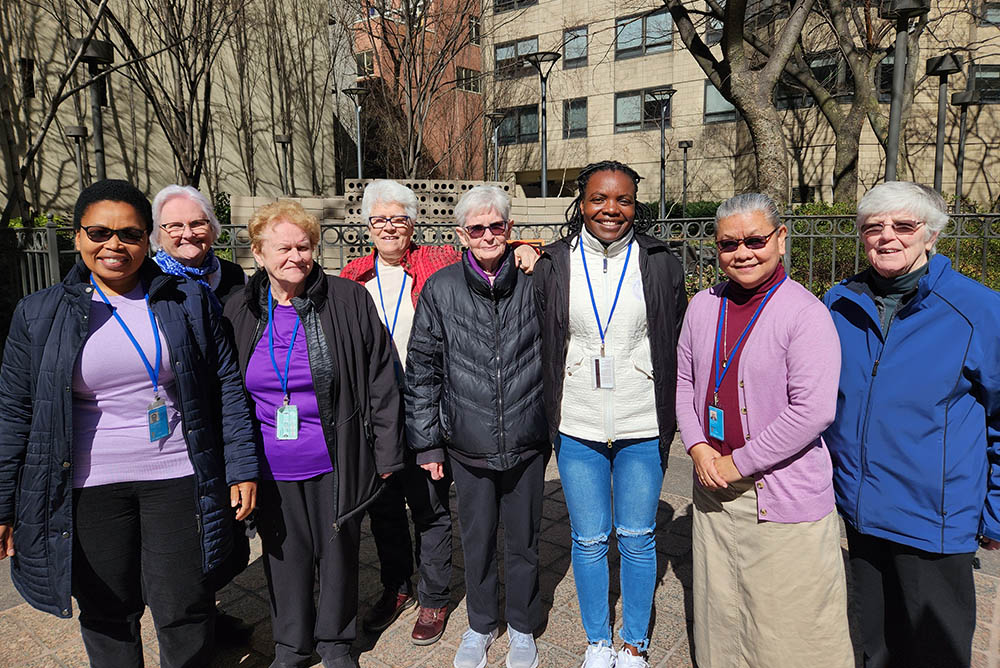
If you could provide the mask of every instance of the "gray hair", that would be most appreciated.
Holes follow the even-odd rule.
[[[198,205],[204,213],[205,217],[209,222],[214,235],[213,242],[221,235],[221,227],[210,201],[197,189],[191,186],[184,186],[173,184],[165,187],[158,192],[153,201],[152,207],[153,227],[150,237],[150,243],[153,250],[158,251],[162,248],[159,241],[162,208],[170,200],[177,197],[184,197]]]
[[[473,187],[462,195],[455,207],[454,213],[458,227],[464,227],[468,216],[495,210],[506,223],[510,218],[511,201],[509,195],[501,188],[494,186],[479,185]]]
[[[942,231],[949,222],[946,203],[942,196],[933,189],[921,184],[905,181],[889,181],[875,186],[865,193],[857,205],[856,224],[859,229],[870,216],[879,215],[905,213],[914,217],[925,226],[925,239],[929,239],[932,234]]]
[[[415,223],[418,215],[418,199],[413,190],[393,180],[375,180],[365,187],[361,205],[363,221],[367,223],[372,208],[378,204],[398,204],[402,206],[407,216]]]
[[[719,206],[715,214],[715,224],[730,216],[743,214],[762,213],[775,230],[781,225],[780,214],[776,204],[773,199],[763,193],[745,193],[731,197]]]

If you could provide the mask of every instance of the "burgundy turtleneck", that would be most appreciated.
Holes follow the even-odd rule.
[[[743,446],[746,440],[741,421],[738,377],[739,361],[749,338],[750,332],[734,356],[732,352],[740,336],[768,291],[786,277],[783,265],[779,262],[775,270],[769,278],[755,288],[747,289],[731,280],[724,289],[724,298],[720,303],[718,325],[724,332],[724,339],[721,346],[720,354],[731,368],[725,375],[718,394],[719,399],[718,406],[724,411],[724,442],[708,437],[708,443],[724,456]],[[714,400],[715,366],[714,359],[707,391],[705,415],[706,419],[705,434],[708,435],[707,408]],[[726,320],[724,324],[722,316],[722,303],[726,303]]]

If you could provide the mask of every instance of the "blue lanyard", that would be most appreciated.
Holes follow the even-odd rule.
[[[607,323],[603,326],[602,325],[595,299],[594,292],[590,281],[583,240],[578,238],[578,244],[580,248],[582,261],[589,292],[601,340],[601,355],[604,355],[605,336],[608,329],[619,298],[622,286],[626,273],[631,252],[632,244],[629,243],[621,276],[618,284],[613,302],[607,319]]]
[[[728,364],[720,367],[720,352],[723,329],[722,325],[724,321],[727,307],[727,298],[723,296],[719,319],[717,326],[717,332],[714,359],[715,374],[714,395],[717,404],[718,391],[727,372],[732,365]],[[784,278],[768,290],[760,304],[755,311],[751,319],[739,337],[729,357],[734,358],[737,352],[768,301],[777,288],[784,282]]]
[[[150,306],[150,298],[148,293],[145,294],[145,300],[155,342],[155,367],[151,365],[138,342],[124,321],[118,313],[116,308],[112,305],[105,294],[91,276],[91,283],[104,302],[111,310],[112,314],[124,331],[139,355],[145,367],[153,386],[154,397],[158,399],[158,379],[162,357],[162,348],[156,320]]]
[[[289,396],[287,388],[290,362],[295,341],[300,323],[300,317],[297,315],[288,349],[286,356],[284,376],[282,376],[277,364],[274,351],[274,329],[273,325],[274,317],[273,297],[269,288],[268,293],[268,310],[269,314],[268,331],[268,336],[269,352],[273,367],[280,383],[286,406],[289,398]]]
[[[378,260],[376,257],[375,264],[375,271],[378,290],[385,323],[391,338],[393,337],[397,322],[401,303],[405,292],[407,278],[407,274],[404,270],[403,274],[403,280],[396,306],[394,316],[391,327],[389,326],[378,269]]]

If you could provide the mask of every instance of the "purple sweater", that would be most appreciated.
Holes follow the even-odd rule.
[[[789,523],[819,520],[834,509],[831,457],[820,435],[834,419],[840,372],[840,343],[827,308],[801,285],[788,278],[774,294],[745,341],[737,370],[741,423],[750,440],[732,455],[738,471],[755,479],[759,520]],[[686,449],[708,440],[705,431],[705,398],[712,372],[716,327],[724,283],[698,293],[688,305],[678,346],[676,415],[681,437]]]

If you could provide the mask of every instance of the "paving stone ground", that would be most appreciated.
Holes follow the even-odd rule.
[[[657,537],[659,583],[655,593],[649,664],[655,668],[692,667],[690,635],[691,616],[690,463],[677,444],[660,498]],[[540,554],[542,595],[547,620],[536,636],[542,668],[577,668],[585,646],[570,561],[569,522],[554,460],[546,474]],[[64,620],[36,611],[11,596],[8,576],[0,575],[6,580],[0,590],[0,668],[67,668],[88,665],[76,620]],[[467,623],[461,549],[456,530],[453,581],[453,609],[443,639],[429,647],[415,647],[408,638],[416,615],[415,609],[407,610],[390,628],[378,635],[361,635],[354,648],[362,668],[449,668]],[[216,668],[267,668],[272,658],[272,641],[266,601],[267,594],[258,541],[254,541],[253,562],[243,574],[219,594],[221,609],[256,625],[250,647],[219,652],[212,665]],[[977,628],[974,640],[973,668],[1000,668],[1000,555],[979,553],[984,567],[975,574],[977,597]],[[377,558],[366,519],[361,550],[361,586],[362,614],[380,595]],[[149,612],[141,619],[147,667],[159,666],[156,640]],[[508,639],[503,634],[489,651],[488,667],[503,667]],[[622,617],[617,568],[611,578],[616,621]],[[612,564],[619,562],[612,546]]]

